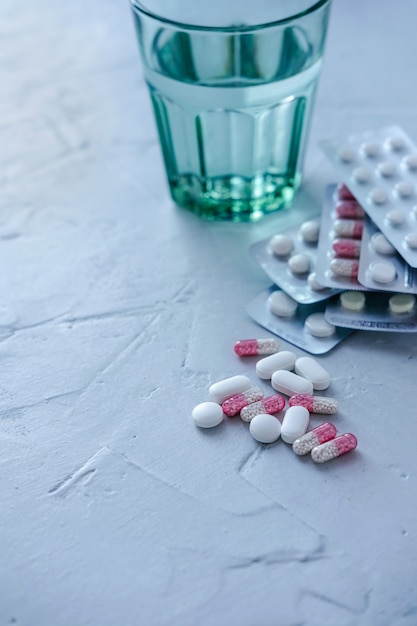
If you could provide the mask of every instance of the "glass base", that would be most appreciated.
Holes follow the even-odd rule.
[[[218,220],[244,222],[254,222],[276,211],[290,207],[301,180],[301,175],[295,180],[289,181],[278,175],[267,174],[250,179],[236,176],[220,177],[208,179],[202,179],[193,175],[184,175],[170,181],[171,194],[177,204],[191,211],[203,219],[210,221]]]

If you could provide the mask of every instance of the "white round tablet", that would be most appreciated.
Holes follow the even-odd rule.
[[[290,270],[293,274],[304,274],[309,272],[311,264],[310,257],[304,254],[295,254],[289,258],[288,262],[288,266]]]
[[[370,158],[374,158],[379,155],[380,149],[379,144],[378,144],[374,142],[366,142],[361,145],[360,151],[367,157]]]
[[[308,286],[314,291],[322,291],[326,289],[327,289],[327,287],[319,283],[316,278],[316,274],[317,273],[314,272],[310,273],[307,279]]]
[[[374,204],[381,205],[386,203],[388,199],[388,195],[386,191],[383,189],[379,188],[375,188],[370,191],[369,196],[369,200]]]
[[[344,163],[350,163],[354,161],[355,159],[355,152],[352,147],[346,146],[342,148],[339,151],[338,155],[340,160]]]
[[[403,198],[408,198],[412,196],[414,192],[414,188],[412,184],[407,181],[399,181],[394,187],[394,189],[397,195]]]
[[[389,178],[394,176],[396,172],[396,168],[394,164],[394,163],[388,161],[384,161],[380,163],[379,163],[377,167],[377,171],[379,175],[385,178]]]
[[[387,147],[393,151],[397,152],[401,152],[405,147],[405,143],[404,139],[400,136],[395,135],[388,138],[387,137],[386,143]]]
[[[356,312],[361,311],[364,307],[366,298],[363,292],[357,291],[344,291],[340,296],[340,303],[343,308],[347,310]]]
[[[319,236],[319,232],[320,226],[318,220],[308,220],[303,223],[300,228],[300,234],[304,241],[308,243],[317,243]]]
[[[396,271],[395,267],[392,263],[388,262],[374,262],[369,267],[369,272],[370,276],[375,282],[383,284],[388,284],[394,281],[396,277]]]
[[[277,418],[269,414],[257,414],[251,421],[249,427],[249,431],[254,439],[261,443],[271,443],[279,439],[281,432],[281,423]]]
[[[294,244],[292,238],[289,236],[281,234],[278,234],[273,236],[270,240],[270,246],[274,254],[279,257],[283,257],[288,255],[294,248]]]
[[[417,235],[416,231],[411,233],[407,234],[404,239],[404,241],[407,247],[411,249],[417,249]]]
[[[312,335],[316,337],[322,338],[329,337],[333,335],[335,331],[335,326],[329,323],[325,318],[323,313],[313,313],[306,318],[304,325],[305,329]]]
[[[294,315],[298,307],[298,303],[289,296],[283,291],[278,290],[271,293],[268,299],[269,310],[274,314],[280,317],[290,317]]]
[[[216,426],[222,422],[224,415],[223,411],[220,405],[214,402],[202,402],[194,407],[192,413],[192,417],[196,425],[202,428],[211,428]]]
[[[389,307],[392,313],[398,314],[402,314],[410,312],[414,308],[416,301],[416,296],[409,294],[396,294],[391,296],[389,300]]]
[[[354,180],[358,183],[363,184],[367,183],[370,179],[371,175],[369,169],[362,167],[358,167],[353,171],[352,175]]]
[[[382,254],[387,256],[395,254],[396,251],[394,247],[382,233],[378,232],[371,236],[371,244],[373,248],[377,253]]]
[[[386,219],[391,226],[399,226],[403,224],[405,220],[405,216],[404,212],[398,209],[393,209],[386,214]]]
[[[402,163],[408,170],[413,171],[413,172],[417,170],[417,154],[410,154],[403,159]]]

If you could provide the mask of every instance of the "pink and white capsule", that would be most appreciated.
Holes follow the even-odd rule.
[[[336,399],[330,397],[316,396],[305,394],[297,394],[290,397],[289,402],[289,406],[304,406],[310,413],[325,414],[334,414],[337,412],[338,404]]]
[[[360,240],[354,239],[344,238],[340,238],[342,239],[337,239],[333,242],[332,247],[334,253],[337,257],[350,258],[359,258],[360,256],[361,244]]]
[[[346,219],[360,219],[364,218],[365,214],[364,209],[355,201],[349,201],[344,200],[337,203],[335,209],[336,214],[339,218]]]
[[[363,222],[364,221],[360,220],[339,219],[334,221],[333,228],[335,233],[340,237],[348,237],[356,239],[360,239],[362,237],[363,229]]]
[[[334,258],[330,263],[330,270],[335,276],[349,278],[357,278],[359,269],[359,262],[356,260],[344,259]]]
[[[285,407],[285,401],[284,397],[278,394],[273,395],[253,403],[243,408],[240,413],[241,419],[246,422],[250,422],[257,414],[274,414],[279,412]]]
[[[233,396],[224,401],[221,406],[224,413],[227,417],[232,417],[236,415],[245,407],[246,407],[252,403],[260,400],[264,395],[263,391],[259,388],[254,387]]]
[[[357,439],[352,433],[345,433],[312,449],[311,456],[314,462],[319,463],[323,463],[345,454],[353,450],[357,447]]]
[[[235,353],[240,357],[264,355],[269,355],[274,354],[279,351],[279,344],[278,340],[271,338],[267,338],[263,339],[249,339],[239,340],[235,343],[234,348]]]
[[[332,423],[327,422],[318,426],[312,430],[306,433],[299,438],[295,440],[292,446],[293,451],[298,455],[304,455],[308,453],[317,446],[335,438],[337,432],[336,428]]]
[[[336,194],[337,196],[340,200],[355,200],[355,197],[349,189],[344,183],[342,183],[337,186]]]

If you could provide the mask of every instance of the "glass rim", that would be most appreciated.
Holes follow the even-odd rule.
[[[206,26],[194,24],[190,24],[164,17],[146,8],[141,0],[130,0],[132,7],[145,15],[162,23],[185,30],[233,33],[239,33],[250,32],[282,25],[295,20],[299,19],[316,11],[326,4],[330,4],[331,0],[316,0],[309,8],[282,19],[270,21],[252,25],[247,25],[243,24],[239,25],[221,26]]]

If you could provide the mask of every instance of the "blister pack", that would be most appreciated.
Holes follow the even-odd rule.
[[[360,283],[365,287],[376,290],[382,290],[390,292],[395,292],[417,294],[417,269],[412,267],[400,256],[392,245],[371,220],[367,216],[362,235],[358,277]]]
[[[373,130],[339,139],[325,140],[320,144],[324,152],[336,168],[338,178],[343,181],[372,220],[410,266],[417,267],[417,148],[402,129],[396,126]]]
[[[325,311],[325,319],[330,323],[340,327],[359,330],[401,332],[417,332],[417,316],[416,297],[411,294],[392,294],[384,292],[360,292],[346,291],[328,301]]]
[[[257,242],[250,247],[250,253],[272,281],[289,295],[297,302],[307,304],[321,301],[327,298],[335,292],[316,281],[315,269],[317,257],[317,245],[319,237],[320,217],[306,221],[298,226],[293,227],[271,237]]]
[[[261,292],[247,305],[246,309],[251,318],[261,326],[286,341],[312,354],[324,354],[332,349],[350,334],[350,330],[341,327],[337,328],[324,319],[324,313],[326,306],[326,301],[307,304],[296,303],[295,307],[286,306],[286,300],[287,294],[275,286]]]

